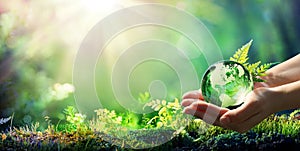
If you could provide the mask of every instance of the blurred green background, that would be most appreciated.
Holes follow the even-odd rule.
[[[178,7],[195,16],[203,22],[212,34],[222,51],[224,58],[228,58],[240,47],[251,39],[254,40],[250,53],[250,63],[260,60],[264,63],[271,62],[281,62],[299,53],[300,27],[300,1],[294,0],[287,1],[281,0],[254,0],[250,1],[242,0],[238,1],[226,0],[188,0],[184,1],[174,0],[135,1],[103,0],[19,0],[0,0],[0,118],[11,116],[14,112],[14,125],[21,125],[28,124],[36,121],[45,122],[44,117],[49,115],[54,123],[65,118],[61,111],[68,105],[75,105],[73,94],[74,88],[72,84],[72,69],[74,58],[82,40],[89,30],[102,18],[119,9],[137,4],[152,2]],[[167,83],[171,97],[180,97],[181,93],[176,90],[180,87],[174,82],[176,74]],[[201,57],[193,61],[193,65],[198,69],[197,73],[200,78],[207,66]],[[168,31],[162,31],[154,29],[159,38],[167,38],[174,43],[178,42],[180,35],[168,36]],[[121,107],[115,102],[110,105],[112,97],[100,92],[102,99],[110,100],[103,103],[106,107],[122,111]],[[131,84],[133,96],[138,98],[138,92],[145,92],[144,86]],[[123,38],[131,39],[129,34]],[[106,85],[96,85],[102,88]],[[173,75],[175,71],[168,71]],[[143,68],[147,69],[147,63]],[[163,70],[159,75],[163,75]]]

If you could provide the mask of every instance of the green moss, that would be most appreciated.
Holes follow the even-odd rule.
[[[287,145],[290,147],[300,147],[300,121],[296,117],[300,110],[297,110],[289,115],[271,116],[244,134],[240,134],[234,131],[207,124],[199,119],[188,119],[184,120],[186,126],[181,129],[176,129],[172,126],[167,126],[156,127],[139,129],[128,128],[124,127],[119,123],[111,121],[108,125],[103,125],[102,129],[98,130],[91,127],[85,128],[76,127],[76,130],[71,131],[67,131],[63,128],[70,126],[67,124],[52,125],[51,122],[46,130],[39,130],[39,124],[37,123],[22,127],[9,129],[0,133],[0,148],[4,150],[26,149],[29,150],[114,150],[135,150],[131,148],[147,148],[147,150],[224,150],[239,150],[250,149],[252,150],[282,148]],[[179,123],[183,124],[181,120],[177,115],[182,115],[182,112],[171,112],[175,118],[171,118],[170,124]],[[118,114],[108,110],[103,110],[109,119],[118,118]],[[176,106],[176,103],[168,106]]]

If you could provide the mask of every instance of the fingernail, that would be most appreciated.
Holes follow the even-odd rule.
[[[230,122],[230,118],[228,117],[223,117],[220,119],[221,123],[225,124],[229,124]]]

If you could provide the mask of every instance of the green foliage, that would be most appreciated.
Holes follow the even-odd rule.
[[[175,97],[174,102],[168,102],[165,100],[154,100],[146,104],[145,103],[145,107],[151,107],[155,112],[156,110],[157,114],[146,122],[146,127],[151,128],[155,127],[156,128],[163,128],[161,127],[167,128],[165,127],[171,128],[177,130],[182,128],[182,126],[184,126],[187,121],[188,118],[183,114],[182,113],[181,105],[179,103],[178,99],[176,98]]]
[[[249,58],[248,59],[248,55],[249,49],[252,43],[252,41],[251,39],[248,43],[243,46],[241,47],[243,48],[238,49],[234,55],[229,59],[232,61],[238,62],[244,65],[245,66],[249,65],[248,64],[247,62]]]
[[[69,132],[71,132],[81,130],[87,130],[87,127],[85,123],[84,123],[86,116],[81,114],[77,112],[75,108],[72,106],[68,106],[63,110],[65,111],[63,111],[66,116],[66,120],[69,124],[68,123],[65,130]]]
[[[56,116],[66,105],[70,103],[71,98],[69,94],[72,92],[70,85],[64,84],[63,85],[55,84],[55,81],[65,81],[65,73],[60,72],[62,62],[64,61],[66,47],[65,49],[61,41],[56,38],[51,39],[50,37],[44,38],[42,43],[39,42],[39,38],[35,35],[41,35],[46,28],[36,25],[37,28],[30,26],[31,23],[27,23],[23,13],[18,14],[18,11],[9,11],[0,13],[0,64],[1,68],[0,71],[2,76],[0,82],[0,94],[1,102],[0,107],[2,115],[9,115],[15,112],[15,117],[14,124],[17,125],[29,124],[33,121],[39,120],[42,126],[46,124],[43,120],[43,117],[47,115]],[[9,89],[1,89],[8,83],[10,83]],[[53,117],[54,122],[58,120],[56,117]]]
[[[209,125],[200,119],[187,120],[188,125],[179,133],[172,133],[175,131],[165,130],[163,128],[155,129],[148,129],[132,130],[126,129],[126,131],[121,129],[121,121],[116,120],[119,116],[113,111],[102,109],[98,111],[98,115],[107,115],[104,120],[114,125],[106,125],[106,130],[110,129],[119,128],[113,133],[104,133],[99,127],[97,131],[85,131],[81,130],[74,132],[58,131],[54,129],[43,131],[38,131],[39,123],[14,129],[1,133],[2,141],[0,137],[0,148],[5,149],[11,147],[32,150],[55,150],[59,149],[64,150],[104,150],[132,150],[127,148],[151,147],[155,144],[166,140],[166,138],[174,138],[169,141],[161,145],[154,148],[149,148],[146,150],[171,150],[176,148],[176,150],[229,150],[236,149],[240,150],[251,149],[251,150],[264,149],[268,150],[278,147],[282,147],[287,144],[291,147],[299,146],[300,140],[300,120],[296,119],[296,115],[300,113],[299,109],[289,115],[271,116],[249,131],[243,134],[242,134],[216,126]],[[110,116],[113,120],[109,121]],[[121,130],[121,132],[116,132]]]
[[[294,110],[291,114],[290,112],[289,119],[295,120],[300,114],[300,109],[298,109]]]
[[[38,129],[40,125],[39,122],[35,122],[37,123],[33,123],[29,125],[24,125],[26,126],[21,127],[18,129],[14,128],[14,129],[19,131],[19,132],[28,134],[34,132],[34,133],[39,132]]]
[[[186,114],[182,114],[182,109],[178,99],[174,99],[174,102],[168,102],[165,100],[154,100],[145,104],[144,108],[149,107],[155,111],[153,113],[145,114],[141,115],[130,112],[122,113],[116,113],[114,110],[102,109],[95,110],[97,116],[93,120],[89,121],[89,127],[93,130],[105,133],[114,134],[121,132],[125,134],[127,130],[138,129],[144,128],[149,129],[153,128],[158,129],[163,128],[167,128],[175,130],[181,129],[185,125],[188,119]],[[143,93],[146,94],[148,93]],[[73,111],[68,111],[71,112]]]
[[[154,142],[152,141],[149,145],[149,140],[156,140],[156,143],[173,137],[180,142],[185,142],[186,145],[199,146],[210,146],[210,148],[219,148],[220,146],[219,142],[228,143],[229,146],[234,146],[237,144],[242,143],[246,145],[250,145],[256,142],[256,144],[272,140],[274,135],[274,140],[286,137],[297,138],[300,133],[300,120],[295,118],[300,112],[298,109],[288,116],[287,115],[277,116],[271,116],[246,133],[242,134],[216,126],[210,125],[199,119],[190,119],[184,114],[182,114],[182,110],[177,98],[172,102],[168,102],[165,100],[154,100],[146,104],[145,107],[149,107],[154,110],[155,115],[150,118],[145,118],[147,114],[143,114],[143,124],[138,122],[141,120],[136,116],[138,115],[129,112],[125,114],[117,114],[114,110],[102,109],[95,110],[97,116],[92,120],[88,121],[84,121],[84,115],[80,116],[76,116],[77,112],[75,108],[69,105],[64,111],[66,115],[66,120],[73,126],[73,131],[68,124],[64,126],[68,128],[62,134],[57,134],[57,129],[54,129],[48,117],[47,120],[50,126],[45,132],[52,135],[62,135],[70,133],[74,137],[83,136],[94,139],[98,137],[102,138],[105,140],[112,140],[109,143],[120,146],[132,148],[147,147],[152,146]],[[36,133],[37,126],[32,125],[31,129],[27,127],[18,129],[14,129],[20,133],[24,133],[28,136],[30,135],[30,131],[34,131]],[[88,123],[85,129],[75,127],[83,123]],[[137,129],[136,124],[139,124],[145,126],[141,129]],[[96,135],[91,136],[91,133],[95,133]],[[238,138],[233,140],[232,141],[233,137]],[[93,131],[89,131],[90,128]],[[171,146],[172,148],[176,146]],[[164,145],[159,146],[163,147]]]
[[[47,91],[55,82],[65,82],[63,77],[70,72],[65,72],[67,68],[61,69],[62,66],[67,66],[68,60],[60,56],[67,56],[74,51],[64,51],[66,50],[75,50],[65,46],[59,42],[72,41],[72,34],[79,29],[75,26],[70,26],[75,23],[83,23],[82,21],[67,22],[66,26],[72,27],[61,36],[60,31],[56,30],[56,26],[62,24],[56,20],[64,21],[64,15],[61,16],[53,15],[53,11],[62,14],[67,14],[63,12],[77,13],[79,11],[70,11],[69,8],[59,7],[60,4],[55,1],[34,1],[18,2],[6,1],[4,5],[1,5],[0,34],[0,47],[1,61],[12,60],[11,75],[7,82],[13,82],[12,87],[13,95],[7,95],[10,100],[1,104],[1,108],[3,115],[7,116],[14,112],[16,113],[16,120],[13,121],[18,124],[30,124],[31,121],[42,120],[44,116],[48,115],[53,117],[53,121],[57,121],[57,117],[60,112],[66,105],[70,104],[75,101],[69,98],[58,102],[55,98],[50,101],[44,98],[48,96]],[[288,7],[293,5],[297,1],[286,2],[283,7],[280,1],[271,2],[267,1],[246,1],[242,3],[232,3],[206,0],[200,3],[197,1],[188,1],[180,3],[190,12],[210,24],[220,24],[223,28],[211,28],[219,45],[225,50],[238,43],[239,39],[243,39],[247,38],[248,33],[260,42],[257,48],[261,50],[269,50],[257,52],[257,56],[263,60],[268,60],[270,54],[277,60],[283,59],[295,54],[297,49],[293,49],[297,44],[299,34],[295,34],[294,29],[296,24],[290,23],[289,18],[293,18],[297,13],[289,13],[293,7]],[[196,67],[205,66],[198,61],[204,60],[202,55],[195,55],[192,50],[196,50],[190,43],[182,42],[183,38],[181,34],[171,35],[163,33],[159,29],[159,34],[166,35],[166,39],[171,40],[170,42],[177,43],[179,39],[180,45],[190,48],[188,53],[190,58],[194,56],[202,56],[191,61],[196,62]],[[269,12],[263,17],[259,16],[265,13],[253,13],[246,16],[241,13],[237,13],[240,9],[246,7],[257,12]],[[270,20],[270,16],[278,16],[278,20],[285,25],[286,22],[288,26],[274,26]],[[287,42],[281,40],[281,36],[288,36],[289,41]],[[164,1],[172,5],[177,5],[177,1]],[[239,27],[247,28],[247,34]],[[23,8],[24,5],[30,5],[30,9]],[[279,29],[282,27],[288,27],[287,30]],[[51,8],[52,9],[44,9],[44,6]],[[267,28],[269,32],[263,32]],[[56,41],[50,41],[51,37]],[[2,96],[2,100],[8,100]],[[74,13],[72,16],[79,16]],[[279,13],[278,8],[282,8]],[[201,70],[197,73],[201,75]],[[90,24],[85,22],[84,24]],[[70,56],[76,56],[71,54]],[[133,91],[138,92],[138,90]]]
[[[97,109],[99,110],[95,110],[96,114],[96,118],[93,119],[88,122],[88,124],[91,130],[98,132],[101,132],[105,134],[108,134],[116,136],[120,136],[127,132],[127,128],[123,127],[122,126],[122,116],[118,116],[114,110],[102,109]]]
[[[45,132],[47,132],[51,134],[52,133],[55,131],[54,125],[51,123],[51,120],[49,116],[45,116],[44,118],[46,123],[47,121],[47,129],[46,127]]]
[[[271,133],[269,134],[275,133],[279,133],[285,135],[289,135],[294,137],[300,134],[300,120],[296,118],[296,115],[300,113],[300,109],[299,109],[297,110],[296,110],[292,113],[289,115],[274,116],[274,115],[266,119],[259,124],[255,127],[253,129],[254,132],[260,133],[264,132],[265,133]]]
[[[149,92],[143,92],[145,93],[140,93],[138,99],[139,102],[144,103],[148,102],[149,101],[151,97]]]
[[[269,63],[261,65],[254,71],[253,71],[255,75],[260,76],[265,76],[265,74],[266,70],[270,68],[273,64],[274,63]]]
[[[120,114],[119,117],[122,117],[122,125],[129,128],[140,129],[138,128],[143,128],[140,122],[141,118],[140,117],[141,115],[131,112],[128,111],[124,114]]]
[[[247,68],[250,73],[256,72],[257,69],[261,63],[261,61],[258,61],[258,62],[248,65]]]
[[[252,77],[254,83],[255,82],[262,82],[265,80],[260,79],[259,76],[266,76],[265,72],[273,65],[276,63],[271,63],[261,64],[261,61],[255,62],[257,63],[249,64],[248,61],[249,60],[248,53],[253,40],[250,40],[248,43],[243,46],[241,47],[243,48],[238,49],[232,57],[230,57],[230,60],[233,61],[237,62],[243,65],[250,73]]]

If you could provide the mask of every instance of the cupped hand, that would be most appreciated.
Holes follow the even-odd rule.
[[[261,87],[252,91],[246,96],[244,104],[236,109],[230,110],[222,115],[220,118],[220,122],[222,126],[223,127],[237,131],[241,133],[243,133],[247,131],[259,123],[271,114],[276,112],[278,107],[276,102],[280,98],[272,88]]]
[[[210,124],[223,127],[225,128],[234,130],[242,133],[247,131],[256,125],[270,115],[275,112],[278,107],[276,107],[276,101],[278,97],[275,92],[264,83],[255,83],[255,89],[248,94],[245,99],[244,104],[237,108],[232,110],[225,108],[219,107],[215,105],[205,102],[200,90],[197,90],[188,92],[183,95],[182,106],[184,106],[184,113],[192,115],[201,119]]]
[[[203,97],[201,91],[197,90],[193,91],[191,91],[184,94],[182,100],[181,104],[184,108],[183,112],[187,114],[189,114],[199,118],[210,124],[216,125],[218,126],[222,126],[222,124],[220,122],[220,117],[230,109],[224,108],[222,108],[212,104],[205,102]]]

